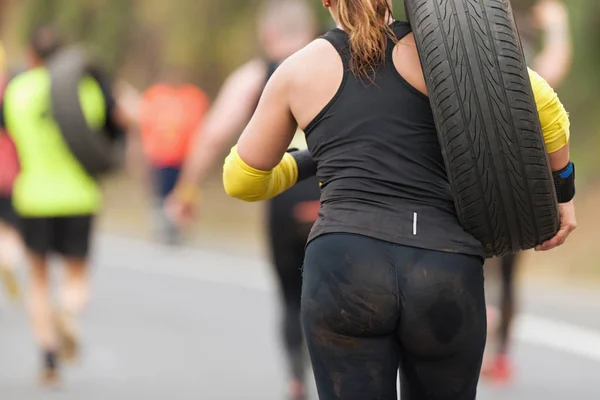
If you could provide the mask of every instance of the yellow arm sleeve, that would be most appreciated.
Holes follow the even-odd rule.
[[[234,146],[225,161],[223,172],[223,182],[226,193],[232,197],[249,202],[261,201],[270,199],[282,193],[293,186],[297,182],[298,176],[298,168],[295,160],[291,154],[286,153],[280,163],[272,171],[262,171],[249,166],[240,158],[236,146]]]
[[[539,75],[535,71],[528,69],[529,74],[538,111],[547,151],[549,153],[553,153],[561,149],[568,144],[570,134],[570,123],[568,114],[564,108],[557,95],[549,84]]]

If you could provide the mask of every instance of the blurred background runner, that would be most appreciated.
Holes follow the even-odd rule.
[[[164,200],[173,189],[178,178],[184,161],[188,153],[195,130],[202,121],[209,106],[209,100],[205,93],[198,87],[189,83],[183,83],[176,70],[172,70],[161,80],[148,88],[142,95],[140,107],[140,128],[143,150],[151,171],[152,184],[156,198],[155,211],[156,230],[160,238],[167,243],[172,244],[178,243],[180,239],[179,229],[164,212]]]
[[[41,354],[41,383],[54,386],[60,383],[59,368],[59,356],[68,361],[76,361],[79,353],[79,317],[89,301],[89,274],[88,267],[93,221],[101,206],[101,190],[97,178],[90,176],[73,154],[53,116],[51,104],[52,80],[46,64],[63,49],[63,42],[58,32],[50,26],[40,26],[32,31],[28,43],[27,56],[29,69],[15,76],[7,85],[0,112],[0,127],[5,129],[15,145],[20,166],[12,192],[12,204],[19,217],[19,225],[26,248],[29,264],[28,303],[33,329]],[[83,112],[89,126],[94,130],[116,136],[127,123],[127,116],[115,101],[107,85],[103,85],[90,76],[84,76],[79,85],[79,98],[82,108],[73,112]],[[50,255],[60,255],[66,269],[61,283],[58,306],[53,305],[50,287]]]

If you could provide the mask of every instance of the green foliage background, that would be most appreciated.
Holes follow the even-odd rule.
[[[3,37],[15,55],[31,27],[40,22],[51,22],[60,28],[69,39],[84,41],[109,70],[124,77],[141,89],[169,67],[181,67],[189,79],[196,82],[213,95],[227,73],[257,53],[254,15],[261,0],[0,0],[0,17]],[[597,75],[600,67],[600,0],[565,0],[569,8],[575,46],[575,58],[572,71],[567,81],[558,91],[572,116],[573,132],[572,140],[574,157],[589,177],[600,163],[596,154],[600,147],[600,80]],[[314,4],[325,29],[332,25],[327,13],[320,5],[320,0],[307,0]],[[394,0],[398,19],[403,17],[403,0]]]

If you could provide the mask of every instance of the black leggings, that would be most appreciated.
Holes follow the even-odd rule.
[[[302,266],[305,254],[305,246],[313,223],[299,222],[294,215],[297,206],[306,202],[318,201],[320,192],[316,178],[299,183],[288,191],[272,200],[269,205],[269,215],[268,232],[272,262],[275,268],[279,284],[282,300],[283,316],[281,325],[283,340],[285,346],[289,372],[292,378],[304,381],[307,360],[305,353],[304,341],[300,319],[300,305],[302,282]]]
[[[515,291],[514,286],[516,265],[518,261],[518,254],[513,254],[503,257],[501,260],[501,288],[500,311],[500,320],[498,334],[499,334],[498,349],[500,353],[508,353],[509,341],[515,313]]]
[[[302,320],[320,399],[367,400],[397,400],[396,380],[400,369],[402,400],[475,400],[486,337],[486,318],[482,260],[478,257],[432,251],[397,245],[358,235],[344,234],[328,234],[315,239],[308,246],[305,259],[302,299]]]

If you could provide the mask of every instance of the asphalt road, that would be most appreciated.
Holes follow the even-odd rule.
[[[260,261],[194,250],[170,249],[134,240],[103,236],[98,242],[94,265],[94,297],[83,321],[85,353],[80,366],[66,368],[64,389],[56,392],[44,391],[35,385],[38,360],[22,306],[10,306],[0,299],[0,400],[19,400],[50,399],[54,400],[207,399],[242,399],[283,400],[285,368],[279,349],[277,330],[278,311],[275,291],[267,263]],[[576,290],[534,287],[526,291],[524,313],[517,330],[517,348],[518,376],[513,386],[500,390],[481,385],[479,400],[521,399],[525,400],[600,399],[600,296]]]

